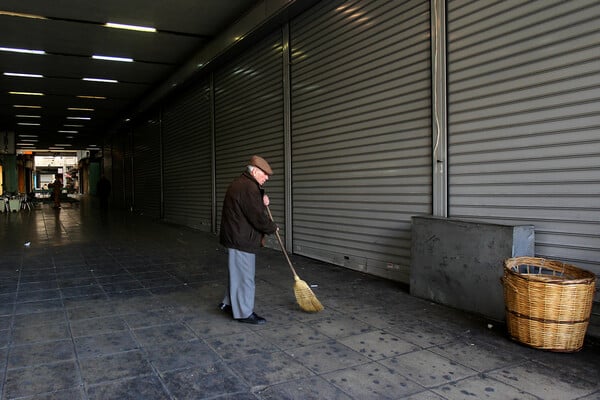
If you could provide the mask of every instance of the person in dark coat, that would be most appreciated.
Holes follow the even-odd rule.
[[[111,189],[111,184],[109,180],[108,180],[103,174],[97,184],[97,194],[100,200],[100,206],[101,210],[108,210],[108,200],[110,195]]]
[[[220,231],[220,243],[228,249],[228,257],[229,281],[223,301],[219,306],[221,310],[231,315],[240,322],[255,324],[263,324],[267,321],[254,312],[255,282],[255,255],[260,248],[264,235],[274,233],[279,228],[269,217],[265,209],[269,204],[269,199],[262,188],[273,172],[267,161],[258,156],[253,156],[250,160],[245,171],[231,183],[227,190],[223,203]]]

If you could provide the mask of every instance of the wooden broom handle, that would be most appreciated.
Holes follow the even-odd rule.
[[[275,233],[282,251],[293,273],[295,278],[298,278],[298,276],[287,253],[284,246],[280,236],[278,230],[276,230]],[[268,206],[266,206],[270,220],[274,222],[270,209]]]

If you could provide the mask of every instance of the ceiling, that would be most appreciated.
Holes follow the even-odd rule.
[[[16,149],[82,150],[102,145],[102,137],[113,127],[124,121],[128,112],[159,87],[183,64],[229,26],[259,3],[255,0],[112,0],[93,1],[71,0],[1,0],[0,5],[0,122],[0,132],[15,132]],[[105,27],[107,22],[157,28],[155,33]],[[129,58],[134,62],[112,61],[92,58],[93,55]],[[42,51],[46,54],[14,52],[9,49],[22,49]],[[118,82],[87,81],[83,78],[114,80]],[[42,95],[11,94],[10,92],[42,93]],[[26,74],[34,76],[13,75]]]

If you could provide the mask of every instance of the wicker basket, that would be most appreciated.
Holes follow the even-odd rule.
[[[532,257],[517,257],[505,260],[503,281],[508,333],[515,340],[535,348],[564,352],[575,352],[582,348],[591,313],[596,277],[593,273],[562,262]]]

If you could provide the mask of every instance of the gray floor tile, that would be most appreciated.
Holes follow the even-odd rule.
[[[105,355],[133,350],[138,348],[137,342],[134,339],[129,331],[122,331],[83,337],[74,338],[77,353],[79,358],[88,358],[97,357]]]
[[[256,392],[256,394],[260,399],[267,400],[320,400],[324,399],[331,400],[353,400],[349,396],[340,389],[331,384],[321,377],[312,377],[269,386]]]
[[[380,363],[402,375],[416,382],[425,387],[430,388],[465,378],[476,374],[475,370],[466,367],[432,352],[428,350],[421,350],[380,361]]]
[[[26,327],[21,327],[13,329],[12,342],[15,345],[21,345],[42,342],[53,341],[70,338],[70,335],[67,323],[59,322],[52,322],[42,325],[37,325]]]
[[[437,387],[432,390],[450,400],[466,400],[479,399],[502,400],[509,399],[532,400],[537,400],[536,396],[505,384],[487,376],[478,375]]]
[[[318,374],[320,374],[365,363],[369,361],[367,357],[345,346],[334,340],[330,341],[301,347],[285,351],[297,360],[303,365]]]
[[[40,365],[28,368],[11,369],[7,371],[7,377],[4,391],[7,399],[9,399],[50,392],[77,387],[81,384],[77,366],[75,361],[65,361],[51,364]]]
[[[120,316],[108,316],[106,317],[102,317],[85,319],[73,320],[70,324],[72,335],[74,337],[88,336],[93,335],[126,330],[128,327]]]
[[[359,399],[399,399],[416,392],[423,390],[423,387],[411,380],[401,375],[398,375],[396,371],[380,364],[376,362],[373,362],[344,369],[323,375],[330,383],[340,388],[354,398]]]
[[[71,338],[64,340],[17,346],[13,346],[10,351],[8,362],[8,369],[20,368],[59,361],[75,360],[75,352]]]
[[[268,386],[296,379],[309,377],[315,375],[299,363],[292,357],[287,354],[282,352],[266,353],[263,352],[252,356],[236,360],[227,365],[253,387],[262,386]]]
[[[149,360],[160,373],[186,368],[201,366],[218,362],[220,358],[207,344],[200,340],[188,341],[148,347],[144,349]]]
[[[144,376],[130,379],[126,379],[115,381],[111,381],[103,384],[93,385],[88,388],[88,396],[89,400],[105,400],[109,399],[130,400],[137,400],[141,399],[148,400],[168,400],[172,399],[157,377],[153,376]]]
[[[279,350],[274,344],[270,343],[257,334],[249,330],[245,332],[229,335],[210,338],[206,339],[206,341],[211,347],[216,352],[225,360],[232,360],[246,357],[246,356],[263,352],[274,352]]]
[[[195,400],[201,398],[208,398],[230,394],[235,394],[249,391],[250,387],[221,363],[217,363],[210,365],[165,373],[163,378],[169,391],[176,399],[183,400]]]
[[[506,369],[501,369],[487,373],[490,377],[503,382],[509,385],[517,387],[540,398],[547,400],[562,400],[577,399],[595,392],[600,388],[600,382],[587,382],[575,376],[564,373],[558,365],[552,368],[533,362],[528,362]]]
[[[282,349],[294,349],[292,348],[307,346],[312,344],[331,340],[331,338],[318,331],[311,323],[296,322],[284,325],[269,326],[269,328],[258,331],[258,334],[277,346]]]
[[[144,376],[152,375],[153,371],[144,354],[138,350],[131,351],[93,358],[80,359],[81,372],[83,379],[87,384],[91,385],[107,381]]]
[[[373,360],[379,360],[415,351],[420,350],[420,347],[403,340],[388,332],[378,330],[343,338],[338,341],[343,344]]]

